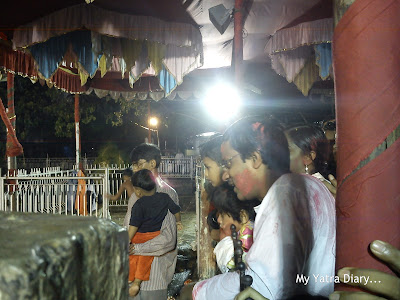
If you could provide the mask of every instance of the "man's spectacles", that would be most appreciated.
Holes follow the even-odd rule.
[[[236,157],[240,155],[240,153],[238,153],[234,155],[228,159],[223,161],[221,165],[222,168],[225,169],[230,169],[232,164],[232,160]]]

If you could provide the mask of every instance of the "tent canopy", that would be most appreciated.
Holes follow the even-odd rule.
[[[228,9],[233,9],[235,0],[215,1],[205,0],[171,1],[154,0],[142,2],[115,0],[117,1],[97,0],[88,5],[82,0],[54,1],[50,3],[23,1],[8,4],[6,15],[0,21],[0,31],[13,41],[15,48],[27,53],[34,54],[37,66],[39,57],[48,57],[43,50],[52,45],[53,50],[74,35],[73,40],[79,35],[80,43],[74,47],[83,46],[90,38],[95,54],[94,65],[84,67],[74,51],[68,52],[56,73],[52,73],[59,59],[50,62],[46,58],[43,65],[34,76],[46,79],[51,84],[71,92],[86,92],[92,88],[99,89],[99,85],[93,86],[91,84],[106,73],[117,72],[128,92],[135,92],[135,82],[143,88],[147,83],[141,83],[143,76],[157,76],[158,84],[148,86],[149,92],[163,92],[167,97],[183,80],[183,76],[190,73],[190,77],[197,77],[198,71],[191,72],[196,69],[213,69],[231,66],[232,55],[233,21],[222,36],[209,20],[208,8],[222,3]],[[275,53],[271,53],[270,40],[287,28],[299,26],[323,19],[328,23],[332,15],[332,0],[311,0],[307,1],[289,0],[276,1],[270,0],[244,1],[245,20],[243,34],[244,38],[243,53],[245,64],[250,64],[254,73],[264,73],[263,69],[270,68],[271,59]],[[302,57],[302,62],[295,71],[286,71],[295,67],[288,57],[297,62],[297,56],[290,53],[283,53],[277,66],[273,64],[274,70],[291,82],[297,82],[285,74],[290,73],[292,78],[298,75],[304,66],[309,66],[306,73],[313,81],[308,80],[306,86],[297,86],[306,95],[315,81],[328,78],[326,74],[329,64],[322,76],[316,73],[317,59],[314,55]],[[144,30],[135,30],[131,25],[115,34],[117,25],[124,24],[122,18],[114,17],[112,22],[97,17],[103,11],[112,16],[130,16],[130,20],[151,17],[151,26]],[[161,33],[173,38],[177,49],[187,47],[186,53],[178,52],[171,49],[171,43],[165,43],[165,36],[157,40],[157,23],[170,25]],[[148,58],[139,63],[131,57],[121,62],[122,49],[135,50]],[[113,43],[117,36],[121,45],[108,52],[114,57],[103,55],[108,44]],[[69,20],[68,25],[60,25],[62,20],[54,16],[63,16],[60,10],[70,13],[65,19]],[[94,18],[84,19],[77,17],[77,11],[96,11],[96,13],[86,12],[86,15]],[[156,44],[149,45],[142,31],[149,33]],[[154,61],[149,62],[149,48],[155,49]],[[80,19],[85,21],[80,25],[89,32],[77,31]],[[321,36],[331,34],[333,25],[325,32]],[[269,85],[262,81],[257,87],[262,88]],[[177,38],[177,33],[188,38],[185,40]],[[315,53],[315,49],[311,47],[307,53]],[[144,42],[140,45],[132,43],[139,40]],[[310,27],[306,25],[302,27],[306,32]],[[161,52],[164,56],[164,60],[159,60]],[[315,62],[306,64],[312,57]],[[292,50],[301,48],[299,43]],[[328,57],[331,53],[327,51],[323,54]],[[183,28],[187,28],[186,33],[182,33]],[[165,50],[165,45],[169,45],[169,50]],[[328,90],[333,85],[327,83]],[[67,81],[71,86],[64,86]],[[291,30],[294,35],[297,30]],[[286,72],[279,72],[283,68]],[[110,87],[109,81],[106,86]]]

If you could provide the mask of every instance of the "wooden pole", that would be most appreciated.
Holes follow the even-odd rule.
[[[208,196],[203,187],[204,183],[204,179],[202,179],[196,188],[198,189],[196,196],[196,208],[197,220],[199,231],[197,237],[197,266],[199,279],[201,280],[209,278],[216,274],[216,262],[214,258],[212,243],[209,227],[207,221],[207,217],[209,212],[210,206],[210,202]]]

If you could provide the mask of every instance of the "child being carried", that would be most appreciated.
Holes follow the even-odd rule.
[[[218,218],[217,219],[224,237],[216,246],[214,250],[216,257],[217,264],[223,274],[224,273],[237,267],[234,262],[234,248],[231,236],[231,224],[235,225],[238,232],[238,238],[242,243],[243,254],[242,257],[243,261],[246,262],[246,255],[253,243],[253,232],[255,216],[254,206],[257,202],[253,201],[242,201],[238,199],[236,194],[231,187],[225,186],[218,186],[211,195],[211,201],[217,209]]]
[[[180,207],[165,193],[157,193],[155,179],[151,171],[144,169],[133,174],[131,181],[134,188],[134,192],[138,199],[132,209],[128,232],[131,243],[143,243],[159,235],[162,223],[169,210],[175,216],[179,230],[181,227]],[[129,255],[129,281],[130,283],[129,294],[132,298],[137,295],[140,289],[141,282],[149,280],[151,266],[154,256]]]

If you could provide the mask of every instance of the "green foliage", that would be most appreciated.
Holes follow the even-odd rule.
[[[17,135],[22,140],[29,138],[30,140],[52,138],[73,138],[75,133],[74,108],[74,95],[69,94],[55,88],[50,89],[37,83],[33,84],[29,79],[15,76],[15,106],[17,118]],[[139,116],[145,113],[145,106],[138,101],[127,101],[123,99],[114,100],[108,96],[104,99],[99,99],[96,95],[92,94],[88,95],[82,94],[80,97],[80,123],[86,125],[96,121],[99,116],[104,120],[104,125],[109,124],[116,127],[123,125],[126,117],[130,117],[133,111],[135,116]],[[3,100],[5,104],[7,103],[6,94],[6,82],[0,86],[0,95],[4,95]]]
[[[111,103],[114,101],[115,104],[117,104],[117,111],[111,112],[106,115],[106,123],[115,126],[122,126],[124,122],[125,117],[129,117],[129,113],[133,111],[135,116],[141,116],[146,115],[147,111],[146,110],[146,101],[128,101],[121,98],[115,100],[108,96],[106,98],[107,103]]]
[[[108,142],[100,148],[99,153],[95,161],[95,164],[105,165],[116,164],[122,164],[126,162],[128,162],[128,158],[126,154],[121,152],[118,147],[118,146],[113,143],[109,142]]]
[[[74,95],[69,94],[55,88],[50,89],[37,83],[33,84],[29,79],[19,76],[15,76],[15,105],[17,120],[16,129],[17,137],[24,148],[25,156],[30,157],[57,157],[68,155],[65,148],[74,149],[75,139],[74,102]],[[108,96],[104,98],[99,98],[93,93],[89,95],[83,94],[79,95],[82,154],[92,157],[99,155],[98,162],[117,163],[126,158],[123,153],[131,151],[133,147],[144,141],[148,134],[147,127],[149,101],[127,101],[122,98],[115,100]],[[176,143],[183,144],[186,138],[203,131],[200,127],[210,127],[211,123],[201,116],[201,110],[197,107],[193,110],[194,104],[187,101],[183,102],[163,100],[156,102],[150,102],[151,115],[157,117],[160,121],[158,126],[161,148],[167,139],[167,148],[175,148]],[[6,82],[0,82],[0,95],[7,108]],[[5,144],[5,127],[0,125],[0,144]],[[109,141],[115,143],[113,147],[103,145]],[[0,155],[4,155],[5,148],[0,146]],[[110,154],[122,152],[115,157]]]

